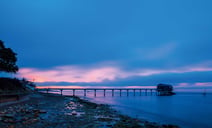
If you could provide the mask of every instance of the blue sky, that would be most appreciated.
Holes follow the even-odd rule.
[[[164,0],[136,0],[132,1],[124,0],[109,0],[105,1],[93,0],[92,1],[80,0],[76,1],[72,0],[14,0],[10,1],[6,0],[0,0],[0,17],[0,39],[4,41],[6,46],[11,48],[18,53],[18,64],[20,68],[18,76],[33,79],[41,84],[55,84],[98,85],[117,85],[121,86],[130,85],[155,85],[160,82],[173,84],[177,86],[210,86],[212,82],[212,57],[211,53],[212,41],[212,7],[211,9],[212,1],[208,0],[180,0],[176,1]]]

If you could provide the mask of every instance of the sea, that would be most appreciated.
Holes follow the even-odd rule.
[[[212,128],[212,93],[206,93],[206,94],[195,92],[177,92],[176,95],[170,96],[157,96],[154,92],[153,94],[136,92],[129,92],[128,97],[126,92],[124,92],[120,95],[120,91],[115,91],[114,97],[111,92],[106,90],[106,96],[104,96],[103,91],[98,90],[95,97],[93,91],[88,91],[85,98],[83,91],[76,91],[75,94],[81,97],[90,101],[102,104],[109,104],[110,106],[123,114],[136,118],[142,119],[163,124],[175,124],[183,128]],[[72,95],[72,91],[66,91],[62,94],[68,95]],[[58,92],[53,92],[56,93]]]

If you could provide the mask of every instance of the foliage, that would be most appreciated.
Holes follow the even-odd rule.
[[[22,91],[26,90],[22,83],[21,82],[21,81],[16,78],[0,78],[0,86],[1,84],[0,89],[0,94],[2,90],[3,91],[13,91],[14,90],[15,91],[24,90]]]
[[[36,87],[35,83],[34,83],[23,78],[22,80],[15,78],[0,78],[0,94],[5,91],[23,91],[21,92],[26,91],[32,91],[34,87],[35,88]]]
[[[28,86],[27,85],[32,87],[36,87],[35,83],[24,78],[21,80],[21,81],[24,86]]]
[[[17,58],[16,56],[17,54],[13,52],[14,51],[10,48],[6,48],[4,45],[4,42],[0,40],[0,71],[2,71],[10,73],[16,73],[18,70],[18,66],[16,64]]]

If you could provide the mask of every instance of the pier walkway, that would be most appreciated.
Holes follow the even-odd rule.
[[[84,96],[88,95],[87,94],[87,91],[93,91],[94,93],[95,98],[97,94],[97,91],[103,91],[103,95],[106,96],[106,91],[110,91],[113,97],[115,91],[119,91],[119,95],[122,96],[122,92],[125,91],[126,91],[128,97],[129,96],[129,92],[132,91],[134,96],[135,96],[137,90],[138,92],[139,90],[140,97],[142,93],[145,93],[145,95],[151,94],[150,95],[156,94],[157,95],[158,93],[156,88],[37,88],[36,91],[41,92],[49,93],[55,91],[60,91],[60,94],[63,95],[63,91],[68,90],[72,91],[73,96],[75,96],[76,92],[77,91],[79,90],[84,91]]]

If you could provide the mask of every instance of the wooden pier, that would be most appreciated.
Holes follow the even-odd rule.
[[[63,91],[68,90],[72,91],[72,95],[75,96],[76,92],[77,91],[81,91],[79,90],[83,91],[85,97],[86,95],[87,97],[87,91],[93,91],[94,93],[95,98],[97,95],[97,91],[103,91],[103,95],[106,96],[106,91],[110,91],[112,96],[114,96],[115,91],[119,91],[119,96],[122,96],[122,92],[124,91],[128,94],[126,95],[129,96],[129,92],[131,91],[133,92],[133,96],[137,95],[136,94],[136,90],[138,92],[139,90],[139,95],[141,96],[143,92],[146,95],[150,94],[151,95],[155,94],[156,96],[158,93],[156,88],[42,88],[38,89],[40,88],[36,89],[37,91],[42,92],[49,93],[53,91],[59,91],[61,96],[62,94],[63,96]]]

